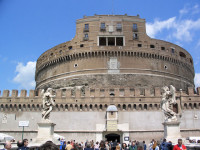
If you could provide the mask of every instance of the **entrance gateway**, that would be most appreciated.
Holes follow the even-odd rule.
[[[98,133],[96,133],[96,140],[98,141],[105,140],[115,142],[113,141],[117,140],[117,142],[124,143],[128,144],[129,142],[129,123],[125,123],[119,124],[118,121],[119,118],[118,113],[117,107],[114,105],[109,105],[106,111],[106,124],[96,124],[96,131],[97,129]]]
[[[118,111],[116,106],[115,105],[111,105],[109,106],[108,107],[106,111],[106,128],[107,129],[103,131],[101,135],[103,140],[112,141],[113,143],[116,139],[117,141],[118,142],[123,143],[125,142],[124,137],[129,137],[129,133],[127,132],[129,129],[129,125],[127,123],[123,124],[118,124]],[[105,128],[105,125],[103,125],[104,126]]]
[[[105,134],[105,139],[108,141],[110,141],[114,142],[116,139],[118,143],[119,142],[122,141],[120,139],[120,135],[119,134],[111,133],[106,135]]]

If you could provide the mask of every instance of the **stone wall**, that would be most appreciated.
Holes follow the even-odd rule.
[[[153,137],[158,139],[162,137],[163,129],[162,123],[164,119],[163,113],[160,108],[161,92],[161,88],[156,88],[152,91],[147,88],[143,89],[137,88],[120,88],[110,89],[106,88],[102,89],[97,88],[71,87],[54,90],[56,106],[51,114],[50,119],[57,124],[55,128],[55,133],[63,135],[68,139],[74,138],[78,135],[78,140],[82,141],[86,137],[89,139],[95,139],[97,134],[104,132],[97,129],[96,125],[99,124],[105,126],[106,120],[106,110],[108,106],[114,104],[118,110],[118,124],[129,124],[129,129],[122,132],[128,132],[131,139],[139,139],[149,140]],[[30,123],[29,127],[25,128],[25,137],[30,138],[28,139],[34,138],[37,132],[37,123],[41,120],[42,100],[40,90],[30,90],[28,93],[25,89],[20,91],[14,90],[10,91],[4,90],[0,98],[0,132],[7,133],[15,137],[20,140],[21,136],[22,128],[18,127],[19,120],[20,121],[28,120]],[[181,133],[184,137],[193,135],[197,136],[200,132],[198,127],[200,123],[199,119],[200,113],[200,88],[198,88],[196,93],[192,87],[187,89],[187,91],[176,91],[176,97],[178,104],[178,111],[181,116]]]
[[[77,20],[76,29],[76,35],[71,41],[60,44],[45,52],[38,58],[37,62],[35,80],[36,78],[36,89],[51,87],[54,88],[62,88],[68,86],[74,86],[85,85],[99,87],[107,87],[116,85],[121,86],[118,82],[124,74],[128,76],[134,76],[131,78],[122,78],[135,87],[154,87],[158,86],[162,88],[163,84],[168,85],[170,81],[173,82],[176,88],[186,90],[187,87],[194,86],[193,80],[194,76],[194,70],[192,57],[186,50],[172,43],[160,40],[152,39],[146,35],[145,20],[140,18],[137,16],[118,15],[114,16],[104,15],[94,15],[96,16],[87,17]],[[115,80],[115,84],[106,81],[104,85],[100,84],[98,78],[96,84],[94,79],[90,76],[95,75],[104,80],[108,80],[109,72],[110,74],[108,63],[111,57],[116,57],[119,64],[117,75],[113,75]],[[98,36],[108,37],[109,36],[113,37],[120,36],[124,38],[124,42],[123,46],[99,46]],[[133,24],[137,24],[137,33],[139,38],[133,40]],[[106,25],[106,31],[100,31],[100,25],[103,21]],[[116,30],[116,24],[121,22],[122,28],[120,32]],[[90,37],[86,40],[83,39],[86,33]],[[109,32],[109,26],[114,28],[113,32]],[[85,24],[89,24],[89,29],[85,30]],[[135,86],[135,82],[141,82]],[[85,78],[84,83],[83,82],[82,78]],[[157,80],[151,78],[157,78]],[[88,82],[92,80],[94,82]]]
[[[94,112],[52,112],[50,118],[56,124],[55,129],[55,133],[65,136],[67,140],[74,139],[78,141],[82,141],[87,139],[96,140],[96,134],[100,132],[96,128],[96,124],[106,124],[105,116],[106,112],[105,111],[99,112]],[[158,140],[163,137],[163,125],[162,125],[164,118],[162,111],[141,111],[129,112],[119,111],[118,114],[119,115],[118,124],[129,123],[129,130],[123,132],[129,132],[130,139],[145,140],[147,141],[153,138]],[[41,112],[13,112],[5,113],[7,112],[1,112],[0,115],[1,124],[1,128],[0,133],[6,133],[12,135],[17,139],[21,139],[22,128],[18,126],[19,121],[29,120],[29,127],[25,127],[25,137],[30,139],[36,137],[37,128],[37,124],[41,119]],[[183,111],[181,121],[181,133],[183,137],[192,136],[199,136],[200,132],[199,128],[200,120],[195,118],[194,115],[200,116],[200,110],[186,110],[188,111]],[[2,123],[2,116],[7,114],[7,123]]]

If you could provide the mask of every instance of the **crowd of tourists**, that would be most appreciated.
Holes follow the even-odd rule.
[[[115,140],[114,142],[110,141],[106,141],[96,142],[96,143],[92,140],[93,141],[88,141],[88,139],[85,143],[81,142],[82,143],[75,142],[75,140],[67,141],[69,142],[64,141],[64,142],[61,140],[60,150],[186,150],[186,148],[182,143],[182,139],[178,139],[178,144],[173,147],[172,144],[172,142],[167,142],[165,138],[161,143],[153,139],[148,146],[146,145],[145,141],[141,142],[137,141],[129,141],[129,144],[123,143],[122,144],[118,142]]]
[[[29,150],[28,145],[28,139],[23,139],[23,141],[18,141],[17,144],[17,148],[18,146],[17,150]],[[6,141],[4,144],[4,148],[1,150],[10,150],[12,147],[12,142],[10,141]]]
[[[79,143],[74,140],[69,141],[67,142],[63,140],[60,140],[60,146],[56,145],[51,141],[48,141],[36,149],[41,150],[186,150],[186,148],[182,143],[182,139],[178,139],[178,144],[173,147],[171,142],[167,142],[165,138],[160,145],[160,143],[158,141],[152,140],[148,146],[145,143],[145,141],[141,142],[135,141],[129,141],[129,142],[128,146],[126,143],[120,143],[115,140],[114,142],[110,141],[105,141],[97,142],[85,140],[87,141],[84,144],[83,142]],[[22,140],[24,141],[18,141],[17,144],[18,147],[17,150],[29,150],[28,144],[28,140],[26,139]],[[1,150],[10,150],[11,148],[11,142],[6,142],[4,145],[4,149]]]

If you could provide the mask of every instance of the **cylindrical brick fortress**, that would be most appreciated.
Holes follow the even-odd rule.
[[[36,81],[36,89],[46,88],[50,87],[58,89],[72,86],[82,86],[112,88],[119,87],[152,88],[173,85],[178,89],[186,90],[189,87],[194,86],[194,70],[192,57],[188,52],[179,46],[165,41],[149,38],[146,33],[145,20],[140,18],[138,16],[116,15],[94,15],[96,16],[87,17],[77,20],[76,33],[75,37],[70,41],[58,45],[45,52],[38,58],[37,62],[35,79]]]

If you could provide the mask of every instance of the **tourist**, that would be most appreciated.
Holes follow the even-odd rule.
[[[182,139],[178,139],[178,144],[174,146],[173,150],[187,150],[185,146],[185,145],[182,144]]]
[[[119,144],[119,143],[118,141],[116,148],[116,150],[120,150],[121,148]]]
[[[84,145],[82,141],[81,143],[81,147],[84,148]]]
[[[123,143],[121,149],[122,150],[127,150],[127,146],[126,143]]]
[[[153,140],[152,144],[153,142],[152,149],[154,150],[155,150],[155,149],[157,145],[157,143],[153,138],[152,142]]]
[[[74,150],[74,148],[75,140],[71,140],[71,143],[70,143],[72,146],[72,148],[70,149]]]
[[[117,138],[113,143],[112,150],[115,150],[117,145]]]
[[[59,147],[56,145],[51,141],[47,141],[47,142],[43,144],[43,145],[39,147],[39,150],[59,150]]]
[[[132,141],[132,143],[130,147],[129,145],[129,150],[137,150],[137,147],[135,141]]]
[[[120,150],[122,146],[121,145],[119,141],[118,143],[120,147]]]
[[[142,149],[146,150],[147,147],[144,140],[143,142],[143,146],[144,148]]]
[[[87,139],[85,143],[85,149],[87,147],[88,141]]]
[[[129,140],[128,148],[130,145],[131,147],[131,140]]]
[[[105,142],[106,150],[110,150],[110,147],[108,141]]]
[[[99,149],[102,150],[106,150],[106,146],[104,141],[103,140],[100,142],[100,146]]]
[[[98,140],[94,146],[94,150],[99,150],[99,143]]]
[[[149,145],[149,150],[153,150],[154,140],[153,138]]]
[[[82,144],[78,144],[78,150],[83,150],[83,148]]]
[[[70,141],[68,141],[68,143],[66,147],[65,146],[65,150],[71,150],[73,148],[71,144],[70,145]]]
[[[17,150],[21,150],[21,147],[23,147],[23,142],[22,141],[18,141],[17,144],[17,148],[18,146]]]
[[[139,145],[137,149],[138,150],[144,150],[143,146]]]
[[[62,146],[62,150],[65,150],[66,146],[66,142],[65,140]]]
[[[172,143],[171,141],[167,142],[169,143],[169,148],[167,149],[172,150],[173,150]]]
[[[74,150],[79,150],[79,144],[78,143],[74,143]]]
[[[160,146],[159,142],[155,141],[154,143],[155,147],[155,150],[159,150],[159,144]]]
[[[91,148],[95,149],[94,148],[94,141],[93,140],[89,143],[91,143]]]
[[[19,147],[19,150],[29,150],[28,143],[28,139],[23,139],[23,143],[22,141],[23,145],[22,147]]]
[[[11,143],[12,142],[6,141],[4,144],[4,149],[1,150],[10,150],[12,146]]]
[[[163,143],[162,141],[160,148],[161,146],[161,150],[169,150],[169,143],[165,141],[167,140],[165,139],[163,139]]]
[[[113,142],[111,141],[109,142],[110,150],[112,150],[113,144]]]

